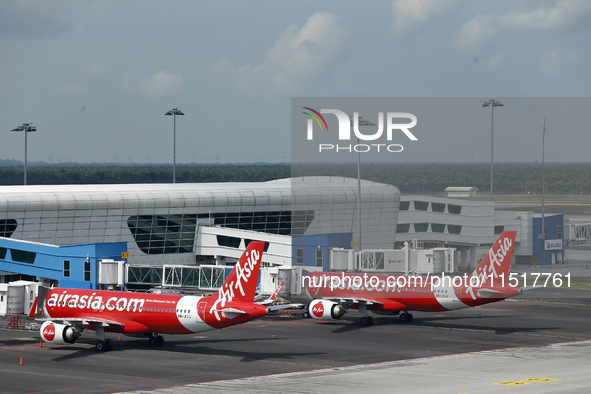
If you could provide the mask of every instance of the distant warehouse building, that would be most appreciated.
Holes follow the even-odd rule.
[[[445,190],[446,194],[447,192],[447,197],[451,198],[464,197],[476,197],[478,192],[479,192],[479,189],[475,187],[447,187]]]

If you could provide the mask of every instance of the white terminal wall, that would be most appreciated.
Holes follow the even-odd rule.
[[[266,182],[240,183],[86,185],[46,185],[4,186],[0,188],[0,219],[15,219],[18,225],[11,238],[58,245],[112,242],[128,242],[129,263],[154,265],[171,264],[194,264],[198,246],[202,248],[215,246],[202,241],[197,243],[201,226],[210,226],[209,218],[198,218],[193,252],[155,255],[148,255],[139,249],[127,225],[129,216],[152,215],[188,214],[207,215],[211,213],[314,210],[314,218],[303,235],[311,235],[341,233],[353,233],[353,239],[358,239],[357,202],[357,179],[338,177],[305,177]],[[361,212],[363,229],[363,246],[369,248],[393,248],[400,195],[397,187],[362,180]]]

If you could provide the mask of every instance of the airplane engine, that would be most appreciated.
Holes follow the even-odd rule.
[[[51,321],[46,321],[41,327],[40,331],[40,335],[43,341],[45,342],[57,344],[71,344],[75,342],[77,338],[81,335],[73,326],[64,325],[55,323]]]
[[[327,320],[338,319],[347,312],[342,306],[337,303],[331,301],[325,300],[316,300],[309,304],[309,312],[312,317],[316,319]]]

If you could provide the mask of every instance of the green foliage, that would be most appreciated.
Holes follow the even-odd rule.
[[[443,193],[446,187],[453,186],[476,187],[482,192],[488,193],[490,189],[490,163],[469,163],[465,164],[449,163],[405,164],[361,164],[361,178],[373,181],[390,184],[397,186],[402,194],[434,194]],[[526,194],[526,189],[529,194],[542,194],[542,163],[500,163],[494,165],[494,194]],[[568,195],[587,194],[591,192],[591,163],[546,163],[545,168],[545,194]],[[310,164],[308,165],[299,165],[291,170],[294,176],[323,175],[357,177],[357,164],[324,165]]]
[[[490,165],[486,163],[470,163],[466,164],[446,163],[412,164],[361,164],[361,179],[396,185],[403,194],[440,194],[449,186],[476,186],[481,192],[488,193],[490,186]],[[259,182],[296,176],[341,176],[357,178],[357,164],[305,164],[292,167],[287,164],[255,164],[197,165],[177,165],[177,183],[251,182]],[[172,167],[164,165],[77,165],[67,164],[29,167],[27,174],[28,184],[97,184],[168,183],[172,182]],[[526,194],[526,189],[531,194],[541,195],[542,183],[542,163],[499,163],[494,165],[494,194]],[[546,163],[545,168],[545,194],[568,195],[591,194],[591,163]],[[0,168],[0,185],[21,185],[23,180],[23,167],[8,166]]]

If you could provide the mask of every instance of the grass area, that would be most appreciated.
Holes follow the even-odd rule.
[[[591,277],[571,277],[570,284],[570,288],[576,289],[591,290]],[[566,286],[562,286],[563,289]]]
[[[542,199],[541,195],[494,195],[494,201],[505,202],[540,202],[541,204]],[[553,195],[551,196],[545,196],[544,198],[545,202],[557,202],[580,203],[591,203],[591,196],[569,196]],[[490,197],[467,197],[463,198],[457,198],[459,199],[473,201],[490,201]]]

